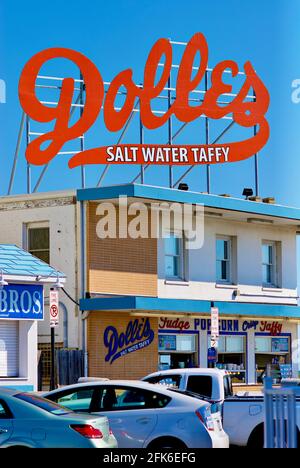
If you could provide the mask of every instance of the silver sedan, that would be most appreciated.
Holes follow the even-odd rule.
[[[46,399],[26,393],[19,392],[16,390],[0,388],[0,448],[20,447],[27,448],[116,448],[117,444],[116,440],[109,427],[109,423],[107,417],[98,417],[85,414],[78,414]]]

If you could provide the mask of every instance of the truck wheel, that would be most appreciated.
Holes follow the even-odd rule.
[[[247,447],[250,448],[264,448],[264,424],[261,424],[255,428],[250,437],[248,441]],[[298,429],[297,436],[297,445],[299,449],[300,447],[300,433]]]
[[[264,426],[265,425],[261,424],[254,429],[250,436],[247,444],[247,448],[251,448],[258,449],[264,448]]]

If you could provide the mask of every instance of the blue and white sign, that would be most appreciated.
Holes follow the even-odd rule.
[[[19,320],[23,319],[32,320],[43,320],[44,316],[44,309],[43,286],[39,285],[29,285],[9,284],[9,285],[0,290],[0,319],[10,319]]]
[[[119,333],[117,329],[113,326],[108,326],[104,332],[104,344],[107,349],[107,354],[105,358],[105,361],[111,364],[116,360],[133,352],[143,349],[151,344],[155,335],[150,323],[149,319],[142,318],[141,320],[137,319],[128,323],[125,332]]]

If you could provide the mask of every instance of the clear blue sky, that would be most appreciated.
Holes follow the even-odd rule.
[[[170,37],[175,40],[187,41],[196,31],[204,32],[209,45],[211,67],[222,59],[233,59],[242,67],[245,61],[250,60],[268,88],[271,96],[271,103],[268,115],[271,128],[271,139],[260,155],[261,196],[275,196],[279,203],[300,206],[300,185],[298,179],[300,168],[300,146],[299,142],[300,118],[300,104],[296,105],[291,102],[291,81],[300,77],[300,0],[156,0],[68,1],[53,0],[44,4],[36,0],[2,0],[0,8],[0,51],[1,55],[0,76],[7,84],[7,104],[0,104],[0,163],[0,193],[4,194],[7,189],[21,114],[17,93],[18,80],[23,66],[30,57],[42,49],[55,46],[69,47],[82,52],[97,64],[104,79],[109,80],[124,68],[133,67],[137,81],[141,80],[145,60],[152,45],[159,37]],[[244,186],[253,186],[253,159],[245,162],[212,168],[212,192],[240,196]],[[67,157],[61,157],[51,167],[41,187],[43,191],[79,186],[79,170],[71,171],[67,169]],[[105,180],[105,184],[128,182],[137,171],[133,168],[121,169],[114,167]],[[115,143],[118,135],[105,135],[100,125],[91,133],[90,146],[99,146],[107,142]],[[201,168],[196,168],[188,180],[192,189],[205,191],[205,171]],[[21,158],[15,186],[15,193],[25,192],[25,170],[24,147],[22,147]],[[185,141],[204,142],[203,121],[197,126],[193,126],[185,136]],[[145,178],[148,184],[162,183],[164,172],[152,169]],[[91,184],[98,179],[102,168],[92,167],[88,171],[88,179]],[[65,72],[62,64],[58,62],[48,69],[58,76]],[[134,143],[133,133],[128,137]],[[183,169],[176,169],[177,176]],[[34,180],[39,172],[34,172]]]

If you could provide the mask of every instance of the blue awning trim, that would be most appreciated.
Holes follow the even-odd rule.
[[[174,299],[158,298],[138,296],[117,296],[110,297],[83,299],[79,302],[81,311],[127,311],[170,312],[185,313],[210,314],[211,301],[196,300]],[[278,318],[282,317],[300,319],[300,306],[273,304],[263,304],[234,302],[214,301],[214,305],[219,308],[220,315],[235,315],[252,317],[274,317]]]
[[[300,209],[298,208],[252,201],[230,197],[225,197],[182,190],[136,184],[130,184],[126,185],[121,185],[104,187],[87,189],[81,189],[77,191],[77,201],[94,201],[106,199],[116,199],[120,196],[134,197],[164,201],[194,204],[199,204],[207,207],[242,212],[288,219],[293,220],[300,221]]]

